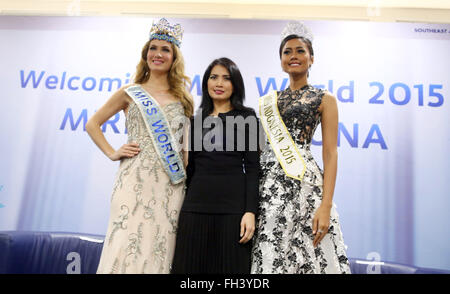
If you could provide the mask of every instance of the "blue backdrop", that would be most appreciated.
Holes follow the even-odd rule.
[[[379,23],[347,21],[307,21],[314,34],[315,61],[310,74],[311,84],[327,89],[337,97],[339,110],[339,167],[334,199],[337,205],[349,257],[377,259],[437,268],[450,269],[450,231],[449,224],[450,156],[450,114],[448,101],[450,78],[450,26],[406,23]],[[147,39],[152,20],[147,18],[63,17],[22,17],[0,16],[0,80],[3,112],[0,118],[0,230],[14,230],[69,231],[102,234],[106,232],[112,186],[118,163],[109,161],[91,141],[84,129],[85,121],[121,86],[129,83],[139,59],[141,49]],[[287,75],[281,71],[278,50],[281,31],[287,21],[177,19],[185,28],[182,50],[186,61],[186,69],[193,82],[191,90],[198,107],[201,92],[200,81],[205,68],[214,58],[226,56],[234,60],[240,68],[245,80],[247,98],[246,104],[257,109],[257,98],[272,89],[282,89],[288,86]],[[116,149],[126,141],[124,115],[120,112],[102,127],[107,138]],[[321,163],[320,126],[314,138],[313,153]]]

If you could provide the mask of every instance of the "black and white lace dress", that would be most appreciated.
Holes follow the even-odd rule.
[[[332,205],[329,231],[316,248],[313,247],[312,219],[322,200],[323,182],[323,173],[310,152],[310,145],[315,130],[322,118],[318,109],[325,91],[307,85],[301,89],[293,91],[289,88],[284,91],[278,93],[278,108],[285,124],[306,163],[306,171],[302,181],[287,177],[268,143],[261,154],[260,205],[256,232],[252,252],[252,265],[251,272],[257,274],[263,273],[274,274],[315,273],[350,273],[350,269],[335,204]]]

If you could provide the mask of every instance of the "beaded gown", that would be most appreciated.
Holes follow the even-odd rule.
[[[334,202],[331,211],[329,231],[316,248],[313,247],[312,219],[322,200],[323,182],[323,173],[310,152],[311,141],[315,130],[321,120],[319,109],[325,91],[307,85],[301,89],[293,91],[289,88],[284,91],[278,93],[278,108],[281,116],[291,136],[305,161],[306,169],[303,180],[299,181],[286,176],[268,142],[262,152],[261,157],[260,202],[258,218],[252,253],[252,273],[286,274],[309,273],[350,273],[349,263],[346,255],[344,242],[339,222],[339,218]]]
[[[128,132],[128,142],[138,142],[141,150],[136,157],[122,159],[116,178],[111,199],[110,218],[99,265],[97,273],[137,273],[169,273],[174,251],[178,217],[184,197],[184,182],[173,185],[161,164],[141,114],[136,104],[131,101],[126,118],[126,125]],[[161,107],[164,112],[174,135],[179,132],[183,125],[178,123],[184,116],[184,108],[180,102],[174,102]],[[178,153],[183,158],[182,152]]]

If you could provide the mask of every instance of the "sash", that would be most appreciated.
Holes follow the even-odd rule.
[[[268,138],[273,151],[278,161],[285,172],[286,176],[302,181],[306,168],[305,162],[292,138],[289,133],[283,121],[279,112],[277,102],[278,98],[277,91],[273,91],[266,95],[259,98],[259,108],[262,125]]]
[[[182,161],[176,149],[172,147],[175,141],[168,122],[163,111],[157,101],[146,92],[141,86],[137,85],[126,88],[125,91],[135,102],[139,109],[151,138],[161,163],[170,179],[173,185],[181,182],[185,179],[186,175]]]

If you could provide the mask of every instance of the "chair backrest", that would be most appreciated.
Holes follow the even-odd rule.
[[[103,246],[104,236],[99,235],[64,232],[7,231],[0,231],[0,274],[95,274],[98,266]],[[378,262],[354,258],[349,258],[352,274],[450,274],[450,271],[437,269],[416,267],[397,263],[380,261]]]
[[[349,258],[351,271],[354,274],[450,274],[450,271],[438,269],[418,267],[414,266],[391,262],[379,261],[372,261],[361,259]]]
[[[40,232],[18,231],[4,231],[0,233],[0,273],[21,274],[91,274],[96,273],[103,245],[104,236],[98,235],[60,232]]]

